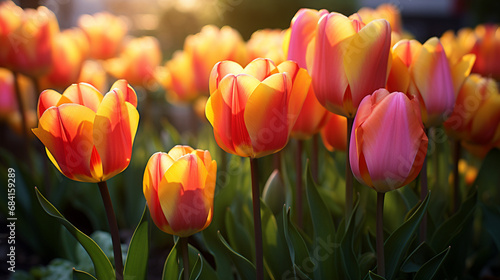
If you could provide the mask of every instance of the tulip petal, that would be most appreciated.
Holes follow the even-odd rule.
[[[94,123],[94,143],[102,161],[103,169],[103,180],[106,180],[123,171],[128,165],[130,161],[133,143],[138,125],[139,117],[137,110],[132,104],[125,102],[119,88],[107,93],[97,111]]]
[[[72,103],[82,105],[89,108],[95,112],[96,112],[103,98],[102,94],[96,89],[92,85],[85,83],[81,83],[77,84],[74,84],[68,87],[63,93],[62,97],[59,101],[57,105],[58,107],[62,104],[68,103]]]
[[[289,133],[289,121],[287,102],[289,93],[290,81],[286,74],[281,74],[272,75],[259,84],[252,93],[247,102],[244,114],[245,124],[251,139],[253,148],[252,157],[261,157],[273,153],[282,149],[287,144]]]
[[[457,95],[465,80],[470,73],[474,64],[476,58],[474,54],[468,54],[459,59],[459,61],[454,65],[453,65],[451,69],[452,73],[453,86],[455,95]]]
[[[57,106],[58,103],[62,96],[61,94],[53,90],[49,89],[45,90],[40,94],[38,102],[37,111],[37,115],[38,119],[40,118],[45,111],[49,108],[53,106]]]
[[[175,161],[179,159],[181,157],[185,155],[189,154],[195,150],[189,146],[178,145],[174,147],[168,152],[168,155]]]
[[[355,111],[362,99],[367,95],[380,88],[385,87],[387,76],[387,72],[391,42],[391,29],[389,23],[383,19],[379,19],[370,22],[355,35],[351,39],[343,57],[343,63],[346,76],[350,87],[352,100],[344,100],[344,104],[352,102]]]
[[[210,75],[209,82],[209,88],[210,94],[215,91],[218,87],[220,82],[227,74],[231,74],[235,75],[239,74],[243,71],[243,67],[242,67],[237,63],[233,61],[225,60],[227,61],[222,61],[217,63],[213,68]]]
[[[123,94],[123,99],[127,102],[131,103],[134,107],[137,107],[137,96],[135,91],[134,90],[126,80],[122,79],[119,79],[121,80],[117,80],[111,87],[111,91],[112,90],[116,88],[120,90],[121,94]]]
[[[265,58],[257,58],[252,61],[245,67],[241,73],[249,75],[255,77],[257,80],[262,81],[269,76],[273,74],[278,73],[278,70],[274,63],[274,62],[269,59]]]
[[[52,107],[46,110],[39,121],[38,127],[33,129],[33,133],[39,138],[49,152],[49,157],[54,164],[63,174],[69,178],[77,181],[96,182],[100,181],[99,178],[93,178],[90,169],[90,164],[93,147],[93,123],[95,114],[90,108],[75,104],[65,104],[58,107]]]

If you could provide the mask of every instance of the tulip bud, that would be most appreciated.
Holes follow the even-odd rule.
[[[208,227],[211,222],[213,214],[213,202],[216,179],[217,165],[208,151],[195,150],[187,146],[176,146],[167,153],[156,152],[149,160],[146,166],[143,183],[143,191],[153,220],[157,227],[167,233],[182,237],[186,237],[196,233]]]
[[[346,151],[347,147],[347,136],[346,138],[347,130],[347,120],[344,116],[336,115],[338,114],[328,113],[328,120],[326,124],[321,131],[321,135],[324,146],[330,151],[338,150],[341,151]]]
[[[409,183],[416,178],[422,167],[426,155],[428,140],[420,116],[419,102],[413,97],[408,97],[400,92],[389,93],[386,89],[379,89],[371,95],[364,98],[360,104],[353,126],[350,143],[350,162],[353,173],[357,180],[381,193],[396,189]]]

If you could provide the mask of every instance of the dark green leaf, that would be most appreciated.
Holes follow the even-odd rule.
[[[430,192],[420,204],[414,214],[405,222],[388,237],[384,244],[386,271],[386,279],[393,279],[400,265],[404,258],[404,255],[408,248],[411,240],[423,217],[428,205]]]
[[[89,237],[72,225],[69,221],[65,219],[63,215],[39,192],[37,188],[35,188],[37,197],[40,204],[46,213],[57,219],[61,224],[67,228],[69,232],[73,235],[84,248],[87,252],[92,260],[97,278],[100,279],[114,279],[115,275],[113,267],[111,263],[99,246]]]
[[[124,270],[124,279],[127,280],[142,279],[146,277],[147,268],[149,252],[149,230],[148,232],[149,224],[148,220],[149,214],[149,209],[145,206],[142,217],[139,223],[136,228],[134,233],[131,239],[128,251],[125,265]]]
[[[485,228],[491,236],[496,245],[498,250],[500,250],[500,207],[496,206],[497,207],[490,206],[492,207],[489,207],[483,204],[481,204],[483,212],[484,221],[483,224]]]
[[[443,263],[450,250],[450,247],[449,247],[431,259],[427,262],[419,269],[414,278],[414,280],[431,280],[436,274]]]
[[[74,267],[73,269],[73,280],[97,280],[94,276],[88,273],[83,271],[77,270]]]
[[[190,274],[190,280],[195,280],[200,279],[201,273],[202,275],[203,265],[203,260],[200,254],[198,254],[198,256],[194,264]]]
[[[418,271],[422,266],[425,263],[434,256],[436,255],[434,251],[426,242],[423,242],[411,253],[402,265],[401,270],[406,273],[414,273]]]
[[[177,247],[179,243],[178,239],[177,239],[168,256],[166,260],[164,265],[162,279],[165,280],[176,280],[180,277],[181,271],[179,267],[178,254]]]
[[[371,271],[369,271],[368,275],[368,279],[371,280],[384,280],[387,279]]]
[[[353,249],[354,235],[355,217],[359,204],[359,200],[358,200],[349,219],[347,226],[347,230],[341,242],[341,248],[343,265],[346,272],[346,276],[350,279],[356,280],[361,278],[358,261],[355,254]]]
[[[234,250],[238,252],[247,259],[252,260],[255,258],[254,255],[253,241],[250,236],[248,232],[238,219],[236,219],[232,211],[229,207],[226,212],[225,219],[226,230],[227,234],[228,240]]]
[[[291,259],[294,266],[294,271],[296,278],[300,272],[299,271],[304,271],[305,265],[308,265],[307,270],[312,273],[316,268],[315,263],[311,263],[311,258],[309,254],[307,246],[304,240],[297,229],[293,224],[291,220],[290,209],[286,210],[286,205],[283,210],[283,215],[284,233],[286,241],[288,246]],[[296,269],[302,267],[302,269]]]
[[[232,261],[236,267],[240,275],[243,279],[252,280],[256,278],[256,271],[255,267],[251,262],[241,255],[232,249],[221,234],[220,235],[220,231],[218,234],[219,239],[225,247],[226,249],[226,254],[230,255]]]

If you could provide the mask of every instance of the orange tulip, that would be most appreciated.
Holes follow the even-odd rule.
[[[38,103],[38,113],[39,123],[37,128],[31,129],[45,146],[48,157],[61,173],[73,180],[88,182],[100,182],[105,181],[123,171],[128,165],[130,161],[133,143],[138,125],[139,117],[137,109],[137,98],[135,92],[125,80],[119,80],[113,84],[110,91],[104,96],[91,85],[83,83],[73,85],[67,88],[62,95],[52,90],[45,90],[40,95]]]
[[[48,72],[51,66],[53,51],[53,38],[59,32],[59,28],[57,20],[55,16],[50,10],[45,7],[41,6],[36,10],[30,9],[23,10],[16,6],[11,1],[0,4],[0,26],[6,26],[0,30],[2,41],[0,44],[0,64],[9,68],[14,71],[19,72],[32,77],[38,77]]]
[[[308,65],[308,69],[311,76],[314,89],[319,102],[331,112],[351,118],[355,116],[358,105],[365,96],[370,94],[375,90],[385,86],[389,67],[391,36],[391,29],[389,23],[383,19],[374,20],[366,25],[355,15],[348,18],[338,13],[330,13],[322,16],[318,22],[316,32],[314,53],[312,57],[312,65]]]
[[[477,59],[472,70],[474,73],[478,73],[485,76],[491,76],[496,79],[500,79],[500,65],[498,62],[500,59],[500,26],[495,24],[491,24],[487,25],[479,25],[475,28],[475,32],[477,39],[474,46],[471,51],[471,53],[475,54]]]
[[[452,112],[455,102],[456,95],[460,89],[463,82],[470,72],[474,59],[474,55],[468,55],[464,56],[451,66],[443,47],[438,38],[434,37],[422,44],[415,40],[402,40],[395,45],[392,50],[393,61],[386,88],[390,91],[399,91],[416,96],[420,102],[422,119],[426,127],[436,126],[442,124],[446,117]]]
[[[77,80],[78,83],[87,83],[95,87],[98,91],[103,92],[107,90],[108,85],[108,81],[107,74],[104,69],[102,65],[101,61],[91,60],[86,60],[83,64],[80,74]]]
[[[40,88],[50,88],[63,89],[69,86],[73,83],[77,82],[84,61],[88,54],[88,42],[83,32],[79,29],[69,29],[57,34],[54,39],[54,52],[52,58],[52,66],[51,71],[40,79]]]
[[[491,147],[500,142],[500,93],[495,79],[483,77],[477,74],[471,74],[465,81],[463,86],[458,95],[453,112],[444,124],[448,132],[457,139],[466,141],[474,145],[479,145]]]
[[[385,88],[376,91],[371,95],[364,98],[359,107],[353,126],[350,143],[350,163],[353,173],[357,180],[381,193],[387,192],[403,186],[414,180],[419,173],[423,165],[427,150],[428,139],[425,133],[421,119],[418,101],[415,97],[406,95],[400,92],[389,93]]]
[[[78,25],[85,33],[90,44],[90,57],[96,59],[108,59],[116,56],[121,48],[123,39],[128,30],[127,26],[124,20],[121,18],[106,12],[102,12],[91,15],[82,15],[78,20]]]
[[[250,38],[246,45],[247,47],[249,59],[247,60],[251,61],[257,58],[268,58],[278,64],[286,60],[286,57],[284,53],[283,48],[284,31],[279,29],[265,29],[261,30],[258,30],[253,33]]]
[[[239,64],[229,61],[222,61],[214,66],[209,82],[211,95],[207,102],[206,109],[207,118],[214,128],[215,139],[221,148],[227,152],[244,157],[256,158],[271,154],[280,150],[287,144],[290,132],[295,122],[307,92],[308,80],[304,71],[295,71],[295,78],[287,72],[281,72],[279,68],[286,69],[298,68],[298,64],[288,61],[287,64],[276,67],[273,62],[268,59],[256,59],[243,68]]]
[[[226,25],[220,29],[212,25],[208,25],[203,27],[199,33],[187,37],[184,44],[184,50],[176,52],[171,60],[167,61],[164,68],[160,68],[157,74],[157,79],[167,90],[167,98],[175,102],[191,102],[195,100],[198,95],[209,95],[208,82],[211,70],[218,61],[229,60],[242,64],[248,62],[245,43],[237,31]]]
[[[338,150],[341,151],[346,151],[347,147],[347,120],[344,116],[336,115],[338,114],[329,113],[327,117],[328,117],[327,122],[321,130],[321,135],[324,146],[330,151]]]
[[[213,215],[213,202],[216,179],[217,165],[208,151],[195,150],[188,146],[176,146],[167,153],[156,152],[149,160],[145,170],[143,182],[143,191],[152,218],[157,227],[167,233],[183,237],[192,235],[204,229],[210,225]]]
[[[125,46],[119,57],[110,59],[105,62],[105,67],[110,74],[116,78],[121,79],[126,79],[129,83],[147,88],[152,88],[155,81],[154,74],[156,68],[160,65],[162,58],[159,42],[156,38],[149,36],[145,36],[147,37],[135,38],[129,41]]]
[[[380,5],[375,9],[364,7],[357,12],[362,19],[364,23],[368,23],[374,20],[379,19],[386,19],[390,24],[391,30],[397,33],[401,34],[403,30],[402,25],[401,15],[399,9],[395,6],[391,4],[386,3]]]

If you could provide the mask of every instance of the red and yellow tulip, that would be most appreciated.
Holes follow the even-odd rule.
[[[121,49],[124,37],[128,30],[126,23],[122,18],[106,12],[103,12],[92,15],[82,15],[78,20],[78,25],[85,33],[90,44],[90,57],[96,59],[108,59],[116,56]]]
[[[347,147],[347,121],[346,117],[331,113],[329,113],[327,117],[328,117],[327,122],[321,130],[321,135],[324,146],[330,151],[334,151],[337,150],[342,151],[346,151]]]
[[[119,57],[110,59],[105,62],[105,68],[111,75],[118,79],[125,79],[133,85],[142,86],[145,88],[151,88],[155,81],[154,72],[161,62],[162,56],[159,42],[155,37],[147,36],[145,37],[135,38],[130,40],[125,46]]]
[[[355,15],[348,17],[338,13],[330,13],[322,16],[317,23],[312,62],[307,68],[312,78],[313,87],[319,102],[329,111],[351,118],[355,116],[359,104],[364,97],[370,94],[375,90],[385,86],[390,65],[391,27],[385,19],[374,20],[367,24]]]
[[[277,67],[268,59],[256,59],[243,68],[239,64],[229,61],[222,61],[215,65],[210,78],[210,89],[211,95],[207,102],[206,109],[207,118],[214,128],[215,139],[221,148],[227,152],[244,157],[256,158],[271,154],[280,150],[287,144],[291,130],[301,109],[310,82],[305,71],[300,71],[296,62],[284,62]],[[282,69],[288,72],[281,72]]]
[[[86,60],[83,64],[80,74],[77,80],[78,83],[87,83],[91,85],[97,89],[101,92],[106,92],[108,85],[108,80],[106,71],[105,71],[101,61],[95,60]]]
[[[251,61],[257,58],[268,58],[277,64],[278,64],[286,60],[286,55],[284,54],[283,47],[284,31],[280,29],[265,29],[261,30],[258,30],[253,33],[250,38],[246,45],[248,52],[248,61]]]
[[[166,153],[159,152],[150,157],[145,170],[143,182],[143,191],[152,218],[157,227],[167,233],[183,237],[187,237],[204,229],[210,225],[213,215],[213,202],[216,179],[217,165],[208,151],[196,150],[188,146],[176,146]]]
[[[474,55],[465,55],[451,66],[447,57],[443,46],[437,37],[433,37],[422,45],[417,40],[402,40],[395,45],[392,50],[393,61],[386,88],[390,91],[400,91],[415,96],[420,101],[422,120],[426,127],[436,126],[441,124],[452,111],[455,104],[455,99],[465,79],[469,74],[474,62]]]
[[[416,98],[412,96],[409,97],[400,92],[389,93],[386,89],[380,89],[363,99],[359,107],[353,126],[350,142],[350,162],[353,173],[357,180],[381,193],[387,192],[403,186],[414,180],[421,170],[427,151],[428,140],[421,120],[419,104]]]
[[[125,80],[119,80],[113,84],[110,91],[104,96],[91,85],[83,83],[72,85],[66,89],[62,95],[54,90],[45,90],[40,94],[37,113],[39,120],[38,127],[31,130],[45,146],[48,157],[61,173],[73,180],[87,182],[101,182],[109,179],[124,170],[130,162],[132,147],[138,125],[139,117],[137,109],[137,98],[135,92]]]
[[[380,5],[374,9],[367,7],[362,8],[357,12],[364,22],[367,23],[377,19],[386,19],[390,23],[391,29],[394,32],[401,34],[403,30],[402,25],[402,21],[400,12],[398,8],[392,4],[385,3]]]

